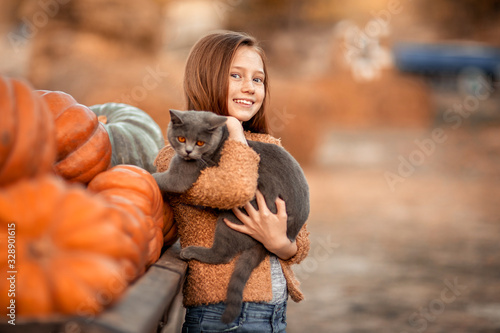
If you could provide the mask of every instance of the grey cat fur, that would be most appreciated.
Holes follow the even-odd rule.
[[[193,185],[204,168],[218,164],[224,143],[228,137],[228,131],[225,123],[226,117],[216,115],[212,112],[198,111],[182,111],[170,110],[171,120],[168,129],[168,140],[176,152],[167,171],[153,174],[162,192],[183,193]],[[240,314],[244,287],[254,268],[258,266],[268,253],[263,245],[248,235],[235,231],[226,225],[224,218],[236,224],[242,224],[231,210],[220,210],[217,222],[213,245],[211,248],[195,246],[186,247],[181,252],[181,257],[188,260],[195,259],[208,264],[220,264],[227,263],[240,252],[241,254],[237,261],[227,289],[226,307],[221,320],[226,323],[232,322]],[[309,216],[309,191],[307,182],[299,163],[284,149],[276,145],[254,141],[248,141],[249,146],[260,155],[258,186],[271,212],[277,213],[275,201],[278,196],[285,201],[287,217],[287,237],[293,242]],[[176,139],[180,136],[187,139],[184,145]],[[196,146],[197,141],[206,142],[202,147]],[[258,208],[255,198],[251,203],[254,207]]]

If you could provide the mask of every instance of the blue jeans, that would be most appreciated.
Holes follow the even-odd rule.
[[[242,313],[231,324],[223,324],[220,319],[226,306],[222,303],[192,307],[187,307],[186,312],[185,321],[183,325],[182,333],[204,332],[254,332],[258,333],[271,332],[286,332],[286,302],[277,305],[262,303],[255,303],[245,302],[242,306]]]

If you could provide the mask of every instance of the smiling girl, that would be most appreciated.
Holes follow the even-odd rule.
[[[286,327],[286,308],[288,296],[297,302],[304,299],[291,267],[305,258],[309,250],[308,232],[305,224],[294,243],[286,237],[286,202],[280,199],[276,200],[278,210],[275,215],[268,209],[257,187],[259,157],[247,144],[247,139],[281,145],[280,141],[268,134],[266,115],[266,99],[269,94],[269,80],[264,54],[254,38],[244,34],[232,32],[219,32],[205,36],[194,45],[188,58],[185,71],[184,88],[188,110],[209,111],[228,117],[229,140],[225,142],[219,166],[204,169],[193,187],[180,197],[172,198],[171,202],[178,227],[182,247],[193,245],[211,247],[214,238],[217,216],[216,209],[232,209],[243,225],[227,223],[231,228],[249,235],[263,244],[271,254],[252,273],[243,293],[243,303],[241,315],[230,324],[223,324],[220,319],[223,312],[228,282],[233,271],[236,258],[228,264],[212,265],[190,260],[183,292],[183,304],[187,308],[183,332],[284,332]],[[161,150],[155,162],[158,172],[166,171],[175,151],[168,146]],[[259,203],[258,211],[249,203],[256,195]],[[239,207],[243,207],[248,214],[243,213]]]

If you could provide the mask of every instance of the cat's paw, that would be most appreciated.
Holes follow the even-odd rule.
[[[194,258],[195,258],[195,253],[194,249],[190,246],[190,247],[185,248],[181,250],[180,255],[181,259],[186,260],[190,260]]]

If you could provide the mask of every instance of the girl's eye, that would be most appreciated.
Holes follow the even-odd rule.
[[[229,75],[232,77],[238,79],[241,77],[239,76],[241,75],[234,73]]]
[[[186,138],[181,136],[177,138],[179,142],[184,143],[185,143],[186,139]]]
[[[258,83],[263,83],[263,79],[261,78],[254,78],[254,81]]]
[[[204,145],[206,143],[202,141],[197,141],[196,145],[197,143],[197,146],[201,146],[200,147]]]

